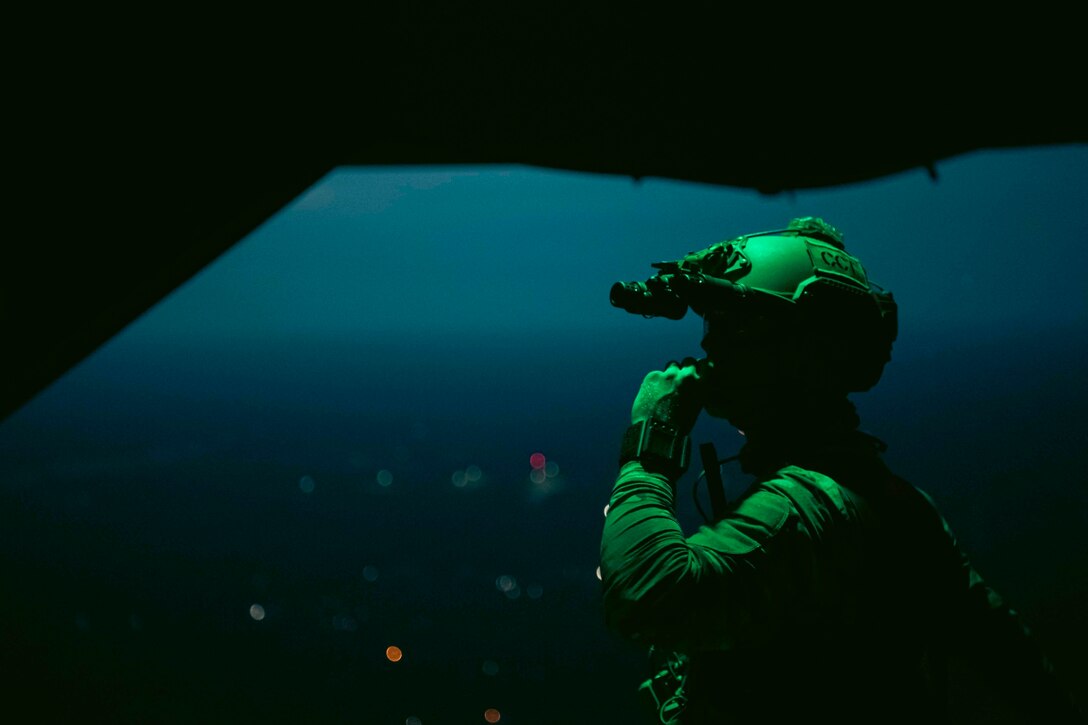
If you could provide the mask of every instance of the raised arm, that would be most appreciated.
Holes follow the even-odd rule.
[[[624,638],[669,646],[682,651],[724,648],[742,633],[751,633],[754,612],[765,611],[767,603],[756,600],[767,593],[767,586],[753,586],[755,580],[775,580],[782,587],[790,586],[788,575],[775,576],[777,555],[788,543],[776,540],[785,527],[792,511],[789,499],[772,489],[757,489],[713,527],[705,526],[686,539],[674,512],[674,485],[665,476],[645,471],[636,460],[624,465],[613,490],[601,541],[601,567],[606,624]]]

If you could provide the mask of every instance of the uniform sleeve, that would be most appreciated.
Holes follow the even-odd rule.
[[[762,601],[786,594],[774,591],[774,582],[786,583],[788,577],[774,577],[769,570],[777,568],[782,546],[776,541],[793,511],[789,499],[770,488],[757,487],[723,519],[686,539],[674,513],[675,487],[666,477],[645,471],[639,462],[633,460],[622,467],[611,497],[601,542],[601,569],[605,618],[608,627],[624,638],[664,645],[684,651],[728,646],[740,636],[757,630]]]
[[[963,655],[981,671],[996,689],[1031,722],[1060,723],[1084,723],[1084,717],[1056,676],[1052,665],[1021,618],[981,576],[960,547],[947,521],[940,517],[946,540],[955,562],[953,586],[956,596],[949,625]],[[923,494],[933,507],[932,499]]]

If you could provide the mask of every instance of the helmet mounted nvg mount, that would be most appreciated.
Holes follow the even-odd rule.
[[[879,381],[897,335],[897,307],[891,292],[870,281],[860,261],[846,252],[841,232],[817,217],[793,218],[787,228],[744,235],[686,255],[678,260],[651,264],[659,273],[644,282],[615,282],[610,291],[610,304],[635,314],[681,320],[689,307],[704,319],[708,330],[719,329],[763,330],[778,337],[796,340],[814,373],[844,392],[866,391]]]

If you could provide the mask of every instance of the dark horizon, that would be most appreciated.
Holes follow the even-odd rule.
[[[586,708],[587,722],[636,715],[632,689],[643,675],[641,654],[602,631],[594,570],[599,518],[614,468],[608,435],[623,423],[622,394],[638,374],[628,361],[629,377],[587,399],[585,389],[540,392],[547,401],[509,401],[481,420],[464,405],[480,384],[467,383],[423,416],[399,409],[395,386],[383,397],[343,397],[323,374],[343,365],[343,349],[317,363],[314,350],[263,350],[284,366],[247,389],[207,387],[207,380],[172,391],[137,381],[107,360],[94,361],[59,395],[48,393],[4,427],[4,529],[10,538],[2,570],[22,587],[6,597],[4,621],[22,623],[8,638],[8,658],[22,697],[54,680],[72,695],[73,715],[88,707],[124,719],[178,722],[207,717],[211,701],[224,719],[348,719],[347,712],[395,723],[414,713],[423,723],[447,720],[438,703],[460,713],[495,705],[509,722],[547,722],[564,716],[565,707],[537,699],[555,687]],[[1088,385],[1077,374],[1088,336],[1038,336],[1030,347],[959,348],[894,362],[877,390],[854,396],[866,429],[890,443],[886,457],[893,468],[933,495],[980,570],[1028,619],[1071,687],[1086,674],[1081,654],[1088,638],[1082,617],[1088,550],[1082,539],[1086,495],[1083,481],[1061,479],[1081,462],[1088,426],[1073,418],[1063,431],[1044,426],[1042,410],[1074,413],[1088,404]],[[560,465],[556,487],[545,494],[528,479],[530,454],[539,449]],[[693,440],[713,440],[724,457],[743,441],[724,421],[702,421]],[[1043,354],[1055,372],[1030,390],[995,395],[991,386],[1030,374]],[[440,387],[481,365],[487,353],[456,358],[431,380]],[[919,379],[949,407],[911,419]],[[580,366],[553,351],[539,363],[556,379],[576,377]],[[678,486],[680,518],[689,528],[699,524],[686,482]],[[269,399],[271,388],[306,380],[310,398]],[[226,356],[208,360],[232,384],[247,366]],[[192,362],[151,358],[159,375],[174,380]],[[482,469],[479,485],[454,486],[450,474],[474,464]],[[493,583],[502,575],[515,576],[523,594],[510,600]],[[524,364],[541,354],[529,344],[507,351],[507,359]],[[384,643],[399,645],[407,654],[402,668],[383,660]],[[727,468],[729,496],[744,490],[738,470]],[[49,699],[44,712],[64,713],[63,700]],[[246,614],[254,602],[267,614],[259,623]],[[387,489],[375,480],[382,469],[394,476]],[[581,405],[596,412],[572,422]],[[535,601],[525,591],[531,584],[543,590]],[[363,573],[369,565],[380,573],[373,583]],[[361,696],[367,690],[383,694],[377,703]]]
[[[872,185],[768,200],[727,190],[521,170],[468,174],[343,171],[327,180],[0,425],[0,573],[9,584],[0,603],[8,703],[49,720],[99,715],[132,722],[252,721],[483,722],[485,708],[498,708],[504,724],[635,720],[637,685],[648,675],[645,653],[604,631],[595,571],[602,517],[632,399],[646,371],[699,350],[699,319],[645,320],[607,306],[610,282],[649,276],[651,261],[812,211],[841,227],[872,278],[895,292],[903,317],[891,364],[874,390],[853,395],[865,430],[887,441],[889,466],[933,496],[979,570],[1024,616],[1082,704],[1088,679],[1088,545],[1081,535],[1088,523],[1087,317],[1081,280],[1086,245],[1075,221],[1088,176],[1085,151],[985,155],[951,164],[938,183],[903,177]],[[726,422],[703,417],[691,437],[730,456],[744,440]],[[908,248],[918,238],[879,225],[897,214],[910,216],[930,239],[948,227],[943,246]],[[688,473],[678,487],[679,516],[690,531],[698,524]],[[534,452],[559,467],[541,484],[529,479]],[[588,244],[607,235],[636,240],[623,249]],[[746,481],[727,466],[728,495],[739,495]],[[415,277],[396,277],[403,258],[420,260]],[[388,645],[404,650],[400,663],[385,658]],[[523,241],[502,260],[514,229]]]

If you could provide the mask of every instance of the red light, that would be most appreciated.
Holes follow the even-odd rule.
[[[530,462],[532,467],[539,470],[544,468],[546,464],[546,460],[543,454],[538,452],[533,454],[530,458]]]
[[[490,708],[485,711],[484,716],[485,720],[489,723],[497,723],[501,720],[501,715],[498,709]]]

